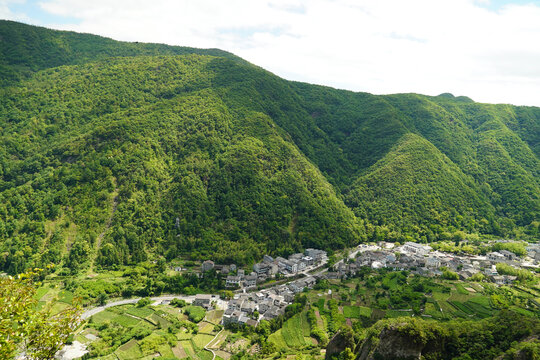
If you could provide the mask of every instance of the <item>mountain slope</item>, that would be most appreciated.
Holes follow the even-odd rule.
[[[356,243],[363,237],[363,226],[337,196],[333,188],[279,128],[264,113],[226,105],[219,96],[220,88],[210,86],[216,74],[207,67],[218,58],[194,55],[178,57],[151,57],[121,58],[82,65],[58,67],[38,73],[21,88],[7,90],[1,101],[3,151],[2,202],[5,207],[3,242],[3,267],[12,272],[44,260],[58,262],[63,257],[70,268],[79,268],[90,260],[97,235],[105,225],[110,212],[106,210],[114,193],[118,192],[118,206],[97,256],[98,265],[114,265],[144,261],[150,251],[173,256],[186,253],[196,258],[210,257],[222,261],[249,262],[268,252],[285,254],[307,246],[335,248]],[[47,249],[53,251],[40,260],[40,252]],[[55,243],[54,233],[66,240]],[[76,228],[73,234],[66,230],[71,224]]]
[[[296,92],[303,100],[307,111],[312,114],[317,125],[326,132],[333,143],[341,149],[346,161],[351,165],[350,170],[340,168],[342,183],[337,185],[346,193],[357,178],[364,175],[367,169],[386,155],[405,133],[412,133],[422,136],[450,159],[466,175],[474,181],[477,192],[483,193],[495,210],[494,218],[490,220],[489,232],[501,236],[513,236],[513,229],[517,226],[525,227],[529,234],[538,236],[538,225],[540,200],[538,193],[540,164],[538,155],[532,150],[538,141],[539,133],[526,131],[538,128],[537,108],[528,108],[505,105],[477,104],[466,98],[456,98],[449,94],[433,97],[411,94],[379,96],[295,83]],[[499,154],[491,154],[490,148],[483,145],[486,141],[496,143],[500,150]],[[435,195],[448,199],[454,195],[441,186]],[[417,231],[404,231],[404,227],[388,224],[392,229],[401,233],[406,232],[413,236]],[[512,131],[506,124],[521,130]],[[413,204],[403,204],[404,209]],[[510,171],[507,177],[505,169]],[[523,129],[517,124],[524,124]],[[426,212],[423,216],[431,216]]]
[[[55,31],[0,20],[0,68],[3,74],[0,92],[0,269],[15,273],[31,266],[60,263],[76,272],[90,264],[103,267],[131,264],[165,255],[169,260],[180,255],[241,263],[251,263],[267,252],[280,256],[310,246],[333,250],[375,238],[428,241],[445,239],[459,231],[467,234],[538,239],[540,219],[540,158],[538,154],[540,112],[538,108],[482,104],[448,94],[432,97],[413,94],[378,96],[286,81],[229,53],[152,44],[124,43],[91,35]]]
[[[385,157],[378,161],[354,182],[347,197],[347,202],[359,216],[366,219],[370,222],[392,228],[400,228],[406,231],[413,231],[418,234],[425,240],[432,240],[446,228],[463,228],[470,232],[487,231],[481,220],[492,218],[494,210],[486,198],[472,180],[434,146],[418,135],[409,133],[403,136]]]

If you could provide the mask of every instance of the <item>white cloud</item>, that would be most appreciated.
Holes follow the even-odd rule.
[[[285,78],[374,93],[415,92],[433,95],[444,92],[470,96],[477,101],[540,105],[540,5],[532,3],[527,5],[508,4],[495,11],[485,5],[486,1],[468,0],[308,0],[230,0],[226,1],[206,0],[151,1],[139,0],[43,0],[39,5],[48,13],[79,18],[80,24],[66,27],[71,30],[95,33],[121,40],[157,42],[198,47],[215,47],[230,51]]]
[[[20,5],[25,3],[25,0],[0,0],[0,19],[8,19],[17,21],[28,22],[32,21],[26,15],[20,12],[15,12],[11,10],[10,6],[15,4],[16,5]]]

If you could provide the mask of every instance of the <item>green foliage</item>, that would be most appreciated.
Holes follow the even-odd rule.
[[[519,281],[529,281],[538,282],[538,277],[534,274],[529,271],[525,269],[521,269],[515,268],[507,264],[503,263],[497,263],[496,266],[497,272],[502,275],[508,275],[517,276]]]
[[[516,346],[517,342],[533,334],[537,334],[540,329],[540,320],[527,317],[508,311],[504,311],[494,317],[479,321],[454,321],[443,323],[428,321],[416,318],[401,318],[381,321],[368,330],[369,336],[378,336],[384,328],[394,332],[408,341],[412,341],[421,348],[423,357],[431,359],[453,359],[458,358],[493,359],[512,347],[508,354],[515,354],[516,348],[523,348],[525,354],[535,351],[535,345],[520,344]],[[375,358],[377,358],[377,350],[375,350]]]
[[[444,271],[443,269],[442,276],[443,278],[449,280],[459,280],[459,276],[457,273],[447,269],[445,269]]]
[[[24,352],[27,359],[35,360],[53,359],[54,356],[68,340],[72,332],[79,326],[80,308],[70,306],[60,312],[53,312],[53,306],[56,302],[51,302],[38,311],[36,305],[35,295],[36,289],[32,280],[36,277],[37,273],[28,273],[20,275],[16,278],[0,277],[0,358],[5,359],[12,359],[20,352]]]
[[[526,247],[526,243],[520,242],[506,242],[504,243],[500,242],[496,242],[491,248],[492,251],[506,250],[512,252],[518,256],[523,257],[527,255]]]
[[[185,300],[175,298],[171,300],[170,305],[173,306],[180,308],[181,308],[185,307],[187,303],[186,302]]]
[[[146,297],[147,298],[142,298],[137,302],[136,306],[140,308],[145,307],[151,304],[151,299]]]
[[[184,313],[187,314],[190,321],[197,323],[204,319],[206,312],[203,307],[197,306],[193,306],[191,305],[184,308]]]

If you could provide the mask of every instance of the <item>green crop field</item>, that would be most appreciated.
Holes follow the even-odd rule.
[[[457,291],[461,294],[468,295],[469,293],[470,292],[466,290],[462,284],[458,283],[454,285],[456,286],[455,287]]]
[[[104,322],[109,321],[114,317],[116,316],[116,314],[110,311],[106,310],[101,312],[100,312],[92,316],[92,318],[94,322],[99,324]]]
[[[449,298],[448,297],[448,301],[457,301],[462,302],[466,301],[472,297],[471,295],[460,293],[462,292],[457,291],[456,292],[452,292]]]
[[[152,359],[158,352],[163,359],[175,357],[172,349],[180,343],[189,358],[195,359],[212,357],[211,353],[201,350],[217,333],[214,329],[215,325],[207,322],[201,323],[206,333],[193,334],[193,330],[198,330],[199,324],[191,322],[186,319],[178,320],[179,315],[178,310],[168,305],[150,306],[138,308],[132,305],[124,305],[110,308],[94,315],[92,320],[87,326],[83,333],[90,331],[99,338],[93,342],[89,341],[83,337],[84,343],[88,344],[90,352],[87,356],[91,359],[103,359],[102,354],[114,353],[118,360],[143,360]],[[219,324],[223,312],[216,312],[212,317]],[[200,307],[192,307],[192,311],[198,312]],[[94,347],[101,352],[93,354]],[[121,345],[118,340],[125,343]]]
[[[425,304],[425,309],[424,314],[431,316],[435,318],[439,318],[441,317],[441,313],[437,306],[433,303],[429,302]]]
[[[189,358],[194,358],[195,354],[195,353],[191,340],[185,340],[181,341],[181,344]]]
[[[162,328],[166,329],[170,324],[170,322],[165,319],[157,314],[155,313],[154,313],[150,315],[150,319],[152,319],[153,320],[155,324],[159,324]]]
[[[343,309],[343,315],[347,318],[359,318],[360,316],[360,308],[355,306],[344,306]]]
[[[155,311],[147,307],[140,308],[133,306],[128,306],[125,311],[126,313],[143,319],[153,314]]]
[[[361,317],[367,317],[367,318],[371,317],[372,311],[372,309],[368,307],[362,306],[344,306],[343,309],[343,315],[347,318],[353,318],[357,319]]]
[[[196,347],[200,349],[203,349],[214,337],[214,335],[202,334],[198,334],[193,337],[193,341]]]
[[[386,316],[387,318],[404,317],[408,317],[413,315],[413,312],[411,311],[403,311],[393,310],[390,310],[386,311]]]
[[[128,360],[141,358],[143,355],[138,344],[136,340],[130,340],[130,341],[123,345],[118,348],[115,352],[116,356],[121,360]]]
[[[133,326],[137,325],[140,321],[140,320],[131,316],[122,314],[122,315],[115,316],[111,321],[121,325],[125,327]]]
[[[307,320],[306,313],[302,312],[303,313],[297,314],[285,322],[282,328],[270,336],[268,340],[275,344],[277,348],[286,348],[299,349],[312,344],[311,340],[307,341],[305,337],[309,338],[310,330],[309,324]]]
[[[279,330],[272,334],[268,337],[268,341],[275,344],[278,349],[282,349],[284,350],[288,348],[288,347],[283,337],[282,333],[282,329],[279,329]]]

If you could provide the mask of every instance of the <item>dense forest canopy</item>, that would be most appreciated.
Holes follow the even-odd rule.
[[[432,97],[413,94],[378,96],[286,81],[227,52],[151,44],[125,43],[90,35],[50,30],[7,21],[0,22],[0,270],[15,274],[29,267],[59,262],[74,272],[86,266],[105,267],[136,263],[161,256],[171,259],[181,255],[247,264],[267,253],[281,255],[309,247],[336,249],[368,240],[422,241],[478,239],[482,235],[538,240],[540,220],[540,108],[482,104],[448,94]]]

